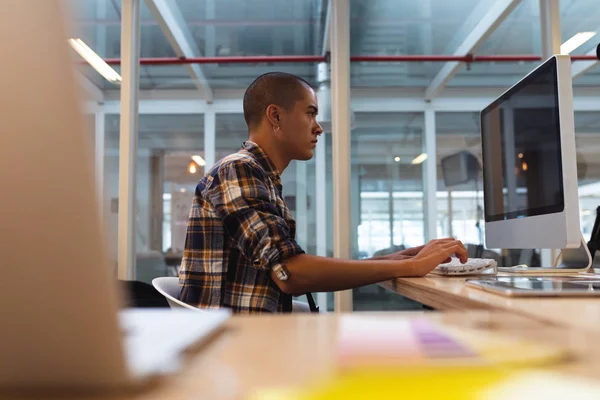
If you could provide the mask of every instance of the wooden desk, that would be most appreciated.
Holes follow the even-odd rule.
[[[139,394],[126,394],[91,397],[95,399],[126,400],[137,399],[153,400],[206,399],[244,399],[257,390],[276,387],[302,386],[332,374],[335,367],[334,357],[337,331],[340,316],[336,314],[306,315],[233,317],[225,330],[204,347],[191,354],[182,372]],[[563,345],[572,350],[576,357],[573,361],[552,366],[553,370],[590,377],[600,382],[600,349],[595,335],[570,328],[551,327],[521,316],[483,311],[452,313],[425,313],[426,317],[447,324],[503,333],[534,339],[538,341]],[[404,316],[422,317],[424,313],[385,313],[385,317]],[[69,396],[70,399],[86,398]],[[54,395],[53,399],[62,398]]]
[[[585,298],[528,298],[508,297],[494,294],[474,288],[468,287],[465,282],[469,278],[457,277],[444,277],[432,275],[421,278],[401,278],[380,283],[381,286],[403,296],[439,310],[488,310],[503,311],[532,318],[542,322],[594,331],[600,331],[600,298],[589,297]]]

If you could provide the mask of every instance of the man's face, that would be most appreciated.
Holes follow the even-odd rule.
[[[318,111],[317,99],[314,91],[310,88],[305,88],[303,98],[298,100],[293,108],[288,111],[283,111],[281,121],[281,136],[282,144],[289,158],[299,160],[310,160],[313,156],[313,152],[316,146],[319,135],[324,131],[316,119]]]

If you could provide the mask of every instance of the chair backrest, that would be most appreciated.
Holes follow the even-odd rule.
[[[164,296],[172,309],[183,308],[191,309],[198,311],[203,311],[198,308],[185,303],[179,300],[178,297],[180,288],[179,283],[179,277],[160,277],[152,280],[152,284],[156,290]]]

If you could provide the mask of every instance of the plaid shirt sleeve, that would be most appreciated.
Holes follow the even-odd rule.
[[[207,190],[207,197],[213,206],[217,215],[223,222],[225,229],[232,239],[233,244],[251,263],[255,268],[263,270],[280,269],[283,260],[297,254],[305,253],[291,235],[288,225],[278,211],[274,189],[270,189],[266,183],[269,178],[261,171],[247,162],[240,159],[223,164]]]

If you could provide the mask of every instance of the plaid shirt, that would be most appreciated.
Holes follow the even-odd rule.
[[[279,277],[288,274],[282,263],[284,259],[304,252],[295,241],[295,221],[282,196],[281,178],[273,164],[257,144],[247,141],[239,152],[226,157],[213,167],[197,186],[189,216],[184,255],[179,276],[181,287],[179,298],[184,302],[203,308],[228,307],[234,312],[274,312],[291,311],[291,297],[283,293],[269,275],[272,269]]]

